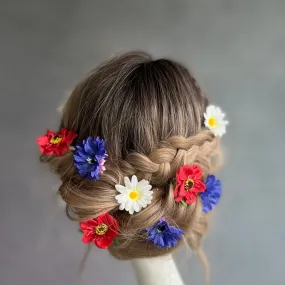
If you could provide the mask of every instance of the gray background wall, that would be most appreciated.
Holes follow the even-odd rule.
[[[34,139],[48,127],[56,128],[59,116],[55,109],[63,100],[66,92],[92,67],[115,52],[136,49],[146,50],[157,56],[168,56],[182,61],[193,70],[202,86],[213,102],[221,106],[226,111],[231,124],[223,141],[227,163],[221,174],[224,186],[224,196],[214,218],[212,231],[205,245],[212,269],[212,284],[218,285],[225,284],[285,284],[284,270],[285,264],[284,188],[285,76],[285,0],[225,0],[173,1],[169,0],[121,1],[86,1],[70,0],[52,1],[36,0],[16,1],[0,0],[0,7],[0,74],[1,178],[0,183],[1,189],[0,281],[1,285],[20,285],[81,284],[87,285],[136,284],[130,263],[117,261],[110,257],[107,252],[94,248],[80,282],[77,270],[84,251],[76,225],[67,219],[57,205],[53,195],[57,179],[37,162],[38,151]],[[179,250],[177,254],[178,266],[187,284],[203,284],[203,271],[198,259]]]

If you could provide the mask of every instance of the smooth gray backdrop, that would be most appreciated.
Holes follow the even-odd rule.
[[[81,279],[79,279],[77,270],[84,251],[76,225],[68,220],[53,198],[58,179],[48,172],[46,167],[38,163],[38,150],[34,140],[48,128],[58,127],[59,115],[56,110],[57,106],[64,101],[65,95],[88,70],[113,53],[135,49],[149,51],[156,57],[166,56],[184,62],[194,73],[213,103],[217,104],[225,110],[231,123],[222,143],[226,154],[226,165],[220,174],[224,187],[223,199],[216,212],[211,233],[204,245],[212,267],[212,285],[271,284],[285,284],[285,225],[284,148],[285,126],[285,0],[188,0],[183,1],[161,0],[120,1],[40,0],[0,0],[0,97],[0,138],[1,161],[0,166],[1,186],[0,285],[93,285],[136,284],[134,274],[130,263],[118,261],[109,256],[108,252],[94,248]],[[203,284],[203,270],[197,258],[180,249],[177,254],[178,265],[186,284]]]

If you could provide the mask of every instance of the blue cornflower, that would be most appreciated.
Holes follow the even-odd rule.
[[[90,180],[99,180],[99,174],[102,174],[105,169],[104,164],[107,157],[105,146],[105,142],[102,138],[102,141],[98,136],[96,139],[92,137],[88,137],[87,139],[80,142],[76,145],[76,149],[74,153],[74,163],[79,172],[80,177],[86,177]]]
[[[172,247],[176,246],[177,242],[182,238],[180,236],[184,234],[184,231],[182,230],[169,225],[165,220],[166,219],[162,218],[156,224],[151,227],[146,228],[148,237],[148,241],[154,242],[155,245],[159,248]]]
[[[220,180],[216,179],[217,178],[213,175],[209,175],[205,183],[206,185],[206,190],[202,193],[200,195],[203,205],[203,211],[207,213],[208,212],[212,210],[214,204],[215,206],[219,201],[221,194],[221,184]]]

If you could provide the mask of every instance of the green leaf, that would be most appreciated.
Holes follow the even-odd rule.
[[[181,200],[182,205],[183,205],[186,209],[188,205],[187,204],[184,200]]]
[[[80,229],[78,229],[78,232],[82,233],[84,232]]]
[[[173,179],[172,183],[174,188],[176,188],[176,179]]]
[[[113,241],[114,245],[119,245],[120,244],[118,239],[116,237]]]

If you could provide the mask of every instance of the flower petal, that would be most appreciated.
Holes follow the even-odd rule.
[[[46,136],[42,136],[37,138],[37,143],[41,146],[43,146],[49,143],[49,141],[47,137]]]
[[[126,188],[131,189],[132,187],[130,180],[128,177],[124,177],[124,183],[126,187]]]
[[[125,210],[125,207],[126,203],[121,203],[119,207],[120,210]]]
[[[97,238],[94,242],[94,244],[98,247],[102,249],[106,249],[113,243],[113,239],[106,238],[100,237],[102,238]]]
[[[136,188],[137,186],[138,181],[137,176],[133,175],[131,181],[132,188]]]
[[[128,190],[128,188],[124,186],[117,184],[116,183],[115,187],[118,192],[123,193],[127,192]]]
[[[201,181],[200,180],[196,180],[194,184],[193,192],[200,193],[200,192],[204,192],[206,189],[206,185]]]
[[[86,163],[86,159],[81,156],[74,154],[74,159],[77,163],[78,162]]]
[[[141,209],[141,208],[137,202],[133,203],[133,208],[135,212],[139,212]]]

